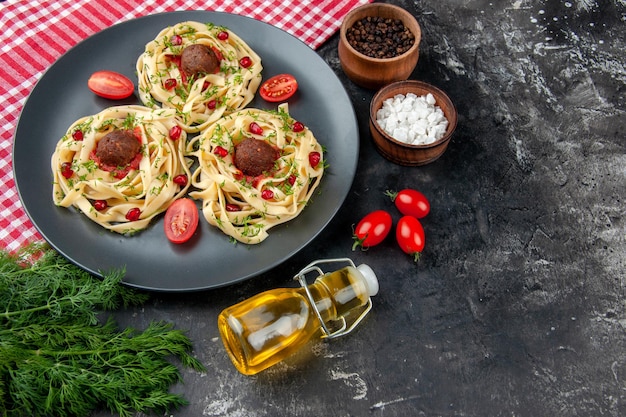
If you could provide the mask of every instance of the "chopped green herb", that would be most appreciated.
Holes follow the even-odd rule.
[[[167,360],[177,358],[183,366],[203,372],[204,366],[191,355],[191,342],[184,333],[163,322],[153,322],[143,332],[130,329],[118,330],[113,317],[101,322],[102,312],[145,303],[147,295],[121,285],[123,271],[106,272],[103,279],[99,279],[69,262],[47,247],[34,247],[27,254],[35,253],[41,255],[34,261],[24,261],[24,254],[12,255],[0,251],[0,414],[4,417],[58,417],[85,416],[100,408],[104,408],[123,417],[129,417],[139,413],[162,412],[185,405],[186,401],[181,395],[169,393],[169,387],[182,379],[179,369]]]

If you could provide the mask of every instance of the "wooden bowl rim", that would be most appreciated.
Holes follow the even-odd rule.
[[[343,19],[340,29],[340,41],[349,51],[362,59],[378,63],[392,63],[399,60],[404,59],[409,55],[413,54],[418,48],[421,41],[421,28],[416,18],[404,8],[396,5],[384,3],[368,3],[358,7],[349,12]],[[417,33],[413,33],[415,40],[414,44],[406,51],[400,55],[390,58],[374,58],[362,53],[354,48],[352,46],[348,41],[346,35],[348,27],[348,23],[354,15],[358,14],[368,9],[380,9],[384,8],[398,12],[402,16],[413,23],[417,29]],[[405,19],[402,19],[404,24]]]
[[[456,107],[447,94],[439,88],[431,84],[417,80],[404,80],[391,83],[383,87],[376,92],[370,103],[370,110],[369,114],[370,124],[384,139],[392,143],[411,150],[427,149],[439,146],[450,140],[452,135],[456,128],[458,116]],[[376,119],[376,112],[382,107],[382,103],[386,98],[390,98],[389,92],[396,89],[401,89],[404,94],[411,92],[415,88],[419,88],[431,92],[435,97],[437,102],[440,102],[439,98],[446,102],[452,111],[450,118],[447,114],[448,124],[446,133],[443,137],[433,143],[417,145],[405,143],[398,140],[389,135],[381,128]]]

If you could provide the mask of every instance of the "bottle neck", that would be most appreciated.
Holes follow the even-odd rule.
[[[314,283],[308,286],[309,290],[322,319],[326,324],[348,314],[354,310],[363,307],[369,300],[369,296],[366,285],[362,276],[359,271],[352,267],[346,267],[339,270],[319,276]]]

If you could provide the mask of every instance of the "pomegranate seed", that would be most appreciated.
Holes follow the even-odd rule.
[[[180,139],[182,133],[182,129],[180,126],[176,125],[169,130],[169,135],[171,139],[175,141],[179,139]]]
[[[227,203],[225,207],[226,211],[231,212],[235,212],[240,211],[240,207],[238,205],[234,204]]]
[[[223,158],[224,157],[228,155],[228,151],[224,148],[222,146],[218,146],[214,149],[213,153],[218,156]]]
[[[75,130],[72,134],[72,138],[76,141],[82,141],[84,137],[83,132],[80,130]]]
[[[179,35],[173,35],[170,39],[170,43],[177,46],[182,44],[182,37]]]
[[[168,90],[170,90],[174,89],[177,85],[177,80],[173,78],[169,78],[164,81],[164,88]]]
[[[217,37],[218,39],[223,41],[228,39],[229,37],[229,33],[225,31],[222,31],[218,33]]]
[[[240,59],[239,64],[242,66],[240,67],[246,68],[250,67],[252,65],[252,61],[250,57],[249,56],[245,56]]]
[[[304,124],[298,121],[297,121],[293,123],[292,130],[297,133],[302,132],[305,128]]]
[[[136,208],[131,208],[127,213],[125,217],[126,219],[130,221],[134,221],[139,220],[141,213],[140,209],[135,207]]]
[[[249,131],[254,134],[257,135],[261,135],[263,134],[263,130],[256,122],[252,122],[249,126]]]
[[[181,175],[178,175],[173,178],[173,182],[178,185],[182,187],[184,187],[186,186],[188,182],[188,178],[187,175],[183,174],[179,174]]]
[[[274,192],[268,189],[264,189],[261,194],[262,198],[266,200],[270,200],[274,198]]]
[[[310,153],[309,154],[309,159],[310,165],[314,168],[318,165],[321,159],[321,156],[319,152],[315,151]]]
[[[207,104],[208,109],[212,110],[215,109],[217,105],[217,101],[215,100],[210,100]]]
[[[61,166],[61,173],[64,178],[68,179],[72,177],[74,173],[73,169],[71,168],[72,164],[69,162],[63,162]]]
[[[98,211],[102,211],[106,209],[108,206],[108,204],[106,200],[95,200],[93,204],[94,208]]]
[[[288,179],[289,184],[293,186],[295,184],[297,177],[296,179],[296,175],[292,174]]]

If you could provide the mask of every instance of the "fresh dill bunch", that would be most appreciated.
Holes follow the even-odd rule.
[[[65,417],[86,416],[98,408],[105,408],[124,417],[129,417],[138,412],[148,413],[178,408],[188,403],[183,397],[169,392],[170,386],[181,380],[180,370],[168,360],[175,358],[185,367],[203,372],[204,366],[191,354],[192,344],[188,337],[168,323],[152,322],[143,332],[128,328],[121,331],[111,317],[102,322],[97,318],[105,311],[141,304],[147,300],[147,295],[121,285],[124,271],[105,272],[103,279],[99,279],[69,262],[52,250],[43,248],[35,261],[26,262],[20,257],[0,251],[0,417]]]

